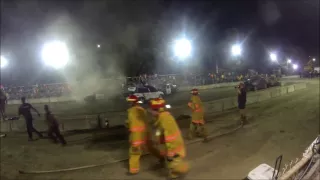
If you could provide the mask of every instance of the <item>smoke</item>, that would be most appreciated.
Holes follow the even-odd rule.
[[[76,21],[65,13],[54,19],[49,20],[50,24],[46,29],[44,34],[41,38],[47,41],[54,40],[63,40],[68,45],[70,56],[70,62],[66,68],[59,70],[61,74],[68,83],[70,83],[74,99],[78,100],[82,100],[87,96],[95,94],[104,94],[106,99],[108,99],[118,95],[122,92],[121,87],[125,74],[123,66],[126,54],[123,52],[114,50],[114,44],[118,43],[124,45],[125,48],[129,50],[135,50],[136,44],[136,29],[132,26],[127,26],[123,32],[119,32],[116,37],[108,44],[102,44],[99,49],[95,41],[84,42],[82,38],[86,32],[77,25]]]
[[[281,16],[279,9],[275,3],[271,1],[267,1],[264,3],[260,4],[260,7],[261,11],[260,11],[263,21],[264,19],[265,24],[269,26],[273,25],[277,23]]]

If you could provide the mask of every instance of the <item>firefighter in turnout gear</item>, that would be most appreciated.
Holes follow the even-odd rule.
[[[198,89],[192,89],[191,92],[192,96],[191,97],[191,102],[188,103],[188,105],[192,112],[191,119],[190,127],[189,131],[188,136],[189,139],[193,139],[195,135],[205,138],[204,139],[206,142],[208,134],[206,128],[205,129],[204,112],[202,102],[199,96],[199,92]]]
[[[145,150],[149,151],[152,155],[156,156],[160,161],[164,158],[160,155],[160,152],[155,148],[153,146],[151,138],[151,133],[147,119],[147,113],[145,109],[139,105],[139,102],[137,97],[133,95],[132,95],[127,98],[127,100],[131,106],[128,110],[128,117],[127,126],[130,132],[129,139],[130,146],[129,151],[129,175],[133,175],[138,173],[140,169],[140,158],[144,150]]]
[[[159,141],[160,151],[161,155],[166,157],[167,166],[169,173],[169,178],[172,179],[183,177],[189,170],[189,164],[185,161],[186,151],[185,146],[181,132],[176,121],[172,115],[165,109],[165,102],[162,98],[159,98],[151,100],[150,105],[151,109],[151,113],[156,119],[155,123],[156,131],[156,135]]]

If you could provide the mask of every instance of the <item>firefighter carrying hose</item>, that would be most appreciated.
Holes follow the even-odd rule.
[[[191,97],[191,102],[188,103],[189,109],[190,107],[192,111],[190,127],[189,131],[188,136],[189,139],[193,139],[195,135],[197,135],[204,138],[205,142],[207,139],[208,134],[206,128],[205,129],[204,112],[202,102],[199,96],[199,92],[198,89],[192,89],[191,92],[192,96]]]
[[[183,139],[181,132],[174,118],[165,108],[165,102],[162,98],[157,98],[150,101],[151,114],[156,118],[155,125],[156,129],[156,135],[159,141],[161,155],[166,156],[167,167],[169,171],[169,178],[172,179],[183,177],[189,170],[189,164],[184,160],[186,155],[185,145]]]
[[[145,109],[139,105],[139,102],[137,97],[133,95],[130,95],[127,99],[131,106],[128,110],[128,117],[127,126],[130,132],[129,139],[130,146],[129,151],[129,175],[134,175],[138,173],[140,169],[140,158],[142,154],[143,150],[147,150],[153,155],[158,158],[159,158],[160,162],[163,161],[163,157],[161,156],[159,151],[153,147],[153,146],[151,138],[151,132],[147,120],[147,113]]]

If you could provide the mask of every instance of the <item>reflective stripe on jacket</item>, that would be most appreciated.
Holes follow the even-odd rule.
[[[202,124],[206,123],[204,121],[204,112],[202,102],[199,96],[193,95],[192,94],[191,100],[192,101],[188,103],[189,108],[190,107],[192,111],[191,118],[192,118],[192,122],[198,124]]]
[[[128,110],[128,128],[130,132],[129,139],[130,144],[135,147],[138,146],[145,144],[147,136],[146,137],[147,123],[146,125],[147,119],[147,115],[146,110],[139,106],[134,106],[129,109]]]
[[[170,113],[165,111],[166,112],[161,112],[158,117],[156,124],[158,130],[161,132],[160,137],[160,144],[162,144],[163,145],[160,151],[161,155],[171,157],[175,155],[179,155],[181,157],[185,157],[186,153],[185,152],[185,147],[181,132],[174,118]]]

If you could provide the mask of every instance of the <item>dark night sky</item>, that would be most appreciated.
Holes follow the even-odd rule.
[[[68,44],[72,52],[78,57],[86,55],[91,59],[105,59],[112,52],[116,56],[125,59],[122,65],[128,62],[134,64],[131,57],[155,59],[158,69],[164,69],[164,63],[158,63],[163,59],[170,59],[169,42],[184,33],[195,44],[193,58],[197,59],[196,63],[209,67],[213,67],[214,62],[218,61],[228,67],[228,55],[230,43],[238,41],[243,42],[244,54],[242,58],[247,67],[262,69],[271,63],[266,60],[267,54],[270,50],[278,52],[283,58],[289,56],[294,59],[306,62],[307,56],[314,56],[318,58],[319,42],[319,0],[280,0],[276,1],[258,0],[219,0],[193,1],[187,0],[181,1],[149,0],[136,1],[124,0],[92,1],[71,0],[67,1],[33,0],[2,0],[1,9],[1,54],[9,58],[12,70],[18,70],[21,76],[32,76],[47,72],[35,64],[42,62],[39,53],[44,42],[53,39],[64,39]],[[97,53],[95,44],[103,44],[103,48]],[[98,60],[100,65],[111,63],[110,61],[102,62]],[[37,67],[37,71],[32,71]]]

